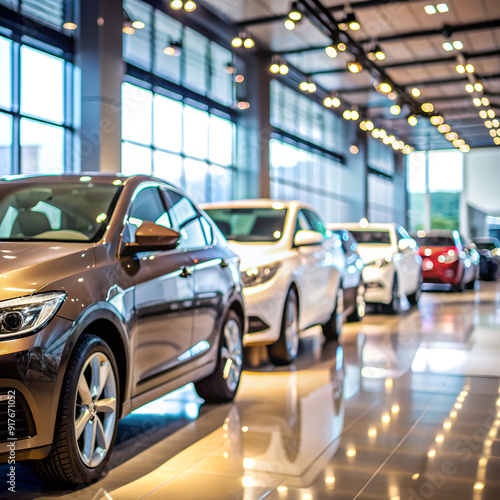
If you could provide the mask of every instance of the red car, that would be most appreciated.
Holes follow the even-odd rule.
[[[426,233],[420,230],[415,239],[419,246],[419,252],[423,260],[423,283],[446,284],[451,285],[451,291],[461,292],[465,289],[473,289],[479,272],[479,254],[475,249],[465,244],[457,229],[452,231],[433,231]]]

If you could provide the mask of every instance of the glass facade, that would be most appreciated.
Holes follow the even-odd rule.
[[[0,175],[24,173],[59,173],[72,170],[72,165],[65,160],[71,156],[67,150],[71,143],[72,131],[70,120],[71,113],[66,105],[68,89],[72,86],[71,77],[71,65],[64,59],[24,44],[20,44],[6,38],[0,37],[0,96]]]
[[[393,150],[389,147],[371,137],[368,137],[367,146],[367,154],[369,171],[368,176],[368,190],[367,194],[368,202],[368,212],[367,217],[370,222],[393,222],[395,219],[394,194],[394,185],[393,178],[395,171],[395,162]]]
[[[180,96],[168,96],[127,83],[122,85],[122,171],[125,175],[138,174],[154,175],[181,187],[197,202],[227,200],[233,197],[234,169],[233,163],[235,126],[229,119],[217,115],[207,109],[203,110],[185,103]]]
[[[270,163],[271,197],[282,199],[297,199],[310,203],[322,214],[325,220],[333,222],[349,220],[350,201],[347,189],[346,167],[342,163],[340,156],[342,149],[342,137],[347,132],[343,120],[332,112],[313,100],[289,88],[276,80],[272,80],[271,87],[270,120],[275,132],[275,138],[270,141]]]
[[[439,151],[422,151],[411,153],[407,160],[407,189],[409,201],[409,209],[408,213],[410,230],[415,231],[421,229],[429,230],[434,229],[457,229],[459,225],[459,216],[460,198],[463,188],[463,154],[455,150],[443,150]]]

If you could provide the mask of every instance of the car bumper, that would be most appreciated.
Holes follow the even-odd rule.
[[[365,302],[370,303],[376,303],[389,304],[392,299],[392,290],[395,270],[394,268],[394,264],[390,263],[380,267],[372,266],[364,266],[362,273],[363,280],[365,287]]]
[[[423,266],[423,282],[427,283],[448,284],[452,285],[459,284],[461,279],[461,273],[460,269],[456,264],[458,263],[446,264],[441,264],[437,265],[431,261],[424,259]],[[432,264],[433,267],[428,267]]]
[[[7,461],[14,446],[16,461],[43,458],[49,452],[53,437],[60,391],[65,368],[62,363],[64,348],[73,322],[55,316],[48,326],[36,334],[12,340],[0,340],[0,364],[2,368],[0,376],[0,411],[15,410],[9,412],[15,418],[0,423],[0,463]]]
[[[245,334],[243,342],[245,346],[268,344],[275,342],[280,336],[281,325],[284,305],[288,288],[277,285],[275,280],[273,279],[266,283],[252,287],[243,288],[243,293],[246,313],[248,318],[248,332]]]

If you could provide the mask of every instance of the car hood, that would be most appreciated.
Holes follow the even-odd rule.
[[[71,276],[92,266],[94,262],[93,252],[88,243],[71,243],[50,241],[52,242],[0,242],[0,300],[5,300],[16,297],[29,295],[46,286],[67,276]]]
[[[366,244],[358,244],[357,250],[361,258],[365,264],[375,261],[379,259],[383,259],[389,256],[393,256],[395,253],[393,247],[389,245],[382,245],[378,244],[374,245]]]
[[[279,261],[286,257],[289,253],[280,248],[275,244],[238,243],[230,240],[228,243],[231,250],[240,257],[240,270],[246,270],[253,267],[257,267]]]

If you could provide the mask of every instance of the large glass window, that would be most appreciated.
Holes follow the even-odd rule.
[[[206,96],[226,106],[230,106],[234,100],[234,86],[233,77],[227,70],[228,65],[232,65],[233,57],[231,51],[226,49],[197,32],[183,25],[178,21],[170,17],[160,9],[151,7],[140,0],[124,0],[124,9],[132,14],[135,19],[145,22],[145,28],[137,31],[132,35],[124,35],[123,54],[126,61],[136,66],[161,77],[169,81],[192,90],[202,96]],[[176,46],[180,50],[170,51],[166,48]]]
[[[127,175],[138,173],[153,175],[183,188],[196,202],[228,200],[234,196],[233,186],[234,182],[234,124],[228,119],[183,103],[181,98],[177,99],[149,91],[125,82],[123,88],[122,172]]]
[[[70,72],[69,63],[61,58],[29,46],[0,37],[0,131],[0,175],[24,173],[60,173],[73,170],[71,163],[72,154],[66,148],[71,145],[70,135],[73,130],[68,118],[72,113],[67,112],[68,92]],[[12,91],[19,84],[19,92]]]
[[[368,173],[368,220],[371,222],[394,222],[394,185],[393,180],[373,173]]]

